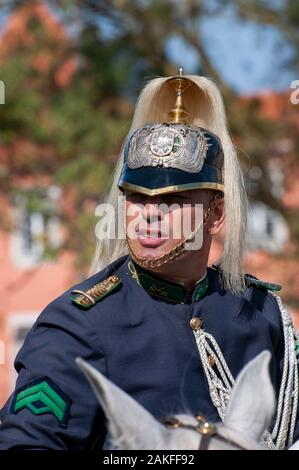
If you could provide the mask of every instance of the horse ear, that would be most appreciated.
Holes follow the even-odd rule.
[[[136,401],[89,364],[81,358],[77,358],[76,362],[85,375],[101,405],[106,417],[108,424],[108,430],[111,436],[111,444],[119,449],[133,450],[142,449],[163,449],[170,437],[170,430],[166,428],[160,423],[146,410]]]
[[[269,373],[269,366],[271,355],[269,351],[264,351],[248,363],[239,375],[233,388],[232,394],[228,404],[226,416],[224,422],[227,426],[250,437],[255,441],[259,441],[263,433],[269,426],[274,412],[275,404],[275,396]]]

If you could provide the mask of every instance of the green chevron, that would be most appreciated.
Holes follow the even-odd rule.
[[[26,407],[33,413],[37,415],[52,412],[58,420],[59,422],[63,422],[68,404],[65,399],[62,398],[47,381],[43,381],[35,385],[30,386],[16,394],[14,405],[14,413],[16,413],[22,409]],[[45,405],[41,407],[38,407],[33,403],[39,401]]]

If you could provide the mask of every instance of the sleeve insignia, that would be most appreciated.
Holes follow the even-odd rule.
[[[247,287],[249,287],[254,286],[258,288],[262,288],[273,291],[280,291],[282,287],[280,284],[272,283],[265,281],[260,280],[249,274],[246,274],[245,277],[245,282]]]
[[[35,415],[41,415],[47,413],[53,414],[62,427],[66,427],[70,412],[71,404],[71,400],[53,381],[46,377],[44,377],[29,383],[15,391],[14,397],[10,409],[11,413],[16,414],[25,408],[26,408]]]
[[[101,282],[96,284],[92,287],[86,291],[78,290],[73,290],[71,298],[72,302],[82,308],[87,309],[96,304],[100,300],[115,290],[120,286],[121,282],[120,277],[116,275],[112,275],[106,279]]]

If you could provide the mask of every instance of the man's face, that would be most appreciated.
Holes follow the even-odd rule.
[[[202,220],[203,211],[205,211],[211,202],[213,191],[204,189],[195,189],[154,196],[148,196],[135,192],[125,191],[126,200],[125,209],[125,214],[127,237],[130,242],[131,248],[136,256],[149,259],[160,257],[183,241],[199,224]],[[196,249],[202,248],[197,245]]]

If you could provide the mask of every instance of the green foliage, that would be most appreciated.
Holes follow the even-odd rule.
[[[262,169],[263,174],[255,197],[275,206],[280,204],[268,195],[271,182],[267,178],[267,163],[272,151],[270,143],[274,136],[290,136],[294,140],[297,133],[283,122],[275,125],[259,115],[259,102],[254,102],[249,106],[241,106],[238,98],[221,77],[207,51],[207,46],[198,27],[202,19],[217,14],[232,6],[239,18],[277,27],[293,47],[298,47],[299,0],[281,2],[281,8],[274,8],[270,1],[217,0],[213,2],[193,0],[187,2],[148,0],[100,0],[52,0],[50,6],[66,24],[66,33],[70,25],[75,33],[73,38],[65,41],[59,40],[33,16],[26,26],[34,39],[29,42],[21,42],[11,50],[0,64],[0,79],[6,83],[6,105],[0,107],[0,146],[7,156],[3,164],[0,159],[0,186],[11,197],[21,191],[20,182],[31,178],[31,190],[27,183],[28,210],[38,210],[49,216],[42,188],[50,184],[61,187],[64,191],[59,206],[55,209],[67,229],[68,237],[64,246],[78,254],[78,266],[81,271],[88,267],[94,244],[93,228],[96,221],[91,210],[101,199],[109,186],[118,151],[130,125],[133,102],[146,80],[155,76],[174,74],[178,64],[171,63],[166,52],[166,45],[169,38],[178,37],[198,55],[198,64],[202,73],[214,79],[221,88],[225,98],[229,121],[245,170],[255,165]],[[65,86],[60,85],[56,76],[66,62],[74,60],[76,64],[75,71]],[[18,8],[28,2],[1,1],[5,7]],[[63,204],[64,194],[72,193],[72,218],[68,205]],[[56,251],[46,246],[46,256],[54,256]],[[299,232],[294,222],[294,233]],[[295,55],[293,65],[298,63]]]
[[[15,189],[14,194],[14,200],[16,204],[20,203],[26,207],[27,214],[40,213],[44,214],[44,216],[49,217],[55,213],[56,209],[52,201],[48,198],[46,189],[41,187],[35,187],[29,191],[22,189]]]
[[[29,46],[21,42],[13,47],[1,64],[0,75],[6,86],[6,105],[0,107],[0,145],[8,156],[4,165],[0,163],[0,184],[13,203],[25,205],[27,213],[41,212],[46,219],[56,212],[67,229],[68,236],[62,249],[68,248],[80,254],[77,261],[80,269],[88,266],[94,242],[85,243],[93,232],[95,218],[84,206],[84,201],[98,203],[110,184],[114,163],[122,141],[129,128],[131,106],[128,102],[124,111],[123,90],[128,82],[128,75],[131,61],[130,51],[126,51],[127,63],[123,53],[126,49],[124,44],[114,43],[104,44],[94,29],[87,26],[74,45],[70,39],[61,43],[33,16],[27,24],[27,30],[33,37]],[[46,188],[50,185],[60,186],[65,192],[71,189],[74,193],[71,201],[73,213],[77,214],[76,220],[71,220],[63,203],[63,193],[58,208],[46,197]],[[57,82],[57,73],[67,60],[75,60],[76,69],[67,86],[63,87]],[[45,257],[54,257],[57,251],[50,246],[45,238]]]
[[[69,223],[69,231],[70,235],[67,241],[67,248],[74,252],[76,255],[76,261],[79,272],[84,273],[83,276],[86,276],[94,252],[96,240],[94,228],[98,220],[93,213],[87,212],[86,211],[78,214]]]

